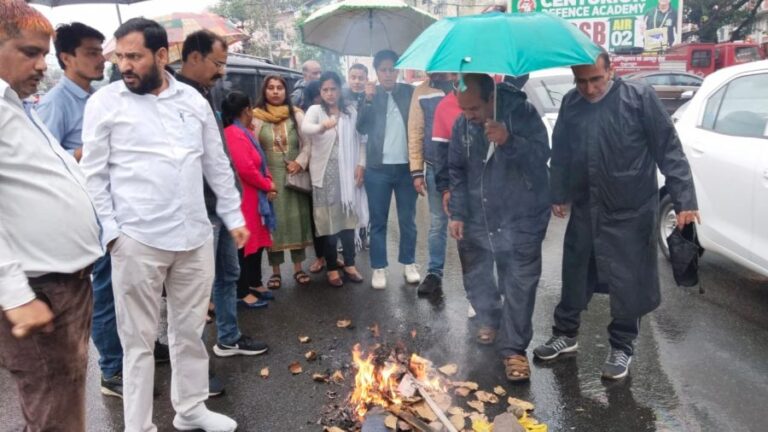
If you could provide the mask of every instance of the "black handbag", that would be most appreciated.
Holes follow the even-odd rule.
[[[695,224],[690,222],[682,230],[675,228],[672,233],[668,236],[667,241],[674,278],[678,286],[690,287],[699,284],[699,274],[698,276],[699,265],[698,261],[705,251],[698,240]],[[700,284],[700,292],[704,292]]]

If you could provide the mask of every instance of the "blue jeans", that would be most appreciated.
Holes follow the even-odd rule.
[[[117,330],[114,295],[111,278],[111,260],[109,252],[94,263],[93,275],[93,297],[92,338],[99,354],[99,365],[103,377],[107,379],[122,371],[123,350]]]
[[[398,260],[402,264],[413,264],[415,260],[415,253],[417,234],[415,221],[417,194],[414,187],[408,164],[399,164],[395,165],[383,165],[378,167],[366,169],[364,182],[368,200],[371,230],[370,235],[370,257],[372,269],[382,269],[388,267],[387,254],[387,225],[392,195],[394,191],[396,202],[400,235]]]
[[[435,173],[435,168],[430,164],[426,164],[425,177],[427,188],[428,200],[430,215],[430,227],[428,235],[428,248],[429,254],[428,273],[442,278],[444,268],[446,249],[448,217],[443,210],[442,201],[442,194],[436,190]]]
[[[231,345],[235,343],[242,337],[238,327],[237,314],[237,284],[240,274],[237,248],[228,230],[219,217],[210,217],[213,226],[215,265],[215,277],[212,290],[212,300],[214,304],[216,315],[217,339],[220,344]]]

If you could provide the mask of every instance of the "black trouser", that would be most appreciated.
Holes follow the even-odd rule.
[[[351,229],[341,231],[335,235],[325,236],[321,237],[324,247],[324,254],[327,270],[330,271],[338,270],[340,266],[337,263],[338,252],[337,247],[338,240],[340,240],[342,245],[342,254],[344,261],[344,266],[349,267],[355,265],[355,232]]]
[[[608,326],[609,340],[611,347],[622,350],[629,355],[633,355],[633,342],[638,336],[640,324],[640,317],[636,318],[618,318],[614,317]],[[580,317],[582,310],[578,308],[574,308],[567,305],[561,300],[557,306],[554,313],[554,318],[553,335],[558,336],[563,335],[569,337],[577,337],[580,324]],[[597,284],[597,273],[594,252],[593,252],[589,263],[587,290],[587,304],[591,299]]]
[[[482,325],[500,329],[496,346],[503,357],[518,354],[524,355],[532,337],[532,316],[534,308],[536,292],[542,269],[541,241],[514,245],[512,250],[493,252],[468,240],[462,240],[457,244],[462,267],[464,285],[470,302],[477,313],[478,320]],[[494,264],[498,275],[498,285],[494,277]],[[505,300],[501,303],[501,294]]]
[[[257,288],[262,286],[262,258],[264,251],[263,247],[256,252],[247,256],[244,256],[244,249],[240,249],[238,252],[240,262],[241,274],[238,282],[237,295],[238,298],[242,298],[249,294],[249,288]]]
[[[325,248],[323,240],[326,237],[317,236],[315,222],[313,217],[310,218],[311,225],[311,229],[313,237],[313,243],[315,255],[318,259],[319,258],[323,257],[325,252]],[[310,200],[310,205],[311,205],[310,209],[313,209],[314,207],[313,203]]]

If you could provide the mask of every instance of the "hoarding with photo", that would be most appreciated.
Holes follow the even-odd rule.
[[[516,12],[545,11],[561,17],[571,22],[592,38],[594,42],[615,54],[625,54],[664,50],[670,46],[680,42],[682,14],[682,0],[510,0],[509,11]]]

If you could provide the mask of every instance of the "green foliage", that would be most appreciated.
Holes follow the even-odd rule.
[[[302,42],[300,24],[310,15],[307,11],[303,11],[295,23],[296,40],[292,41],[300,64],[307,60],[313,59],[319,61],[324,71],[333,71],[339,73],[343,78],[345,75],[342,70],[340,57],[336,52],[309,45]]]
[[[717,33],[719,28],[728,25],[733,25],[737,29],[731,40],[742,39],[754,20],[754,16],[760,1],[756,2],[755,6],[750,8],[749,0],[685,0],[684,5],[684,20],[695,24],[698,28],[697,33],[701,42],[717,42]]]

